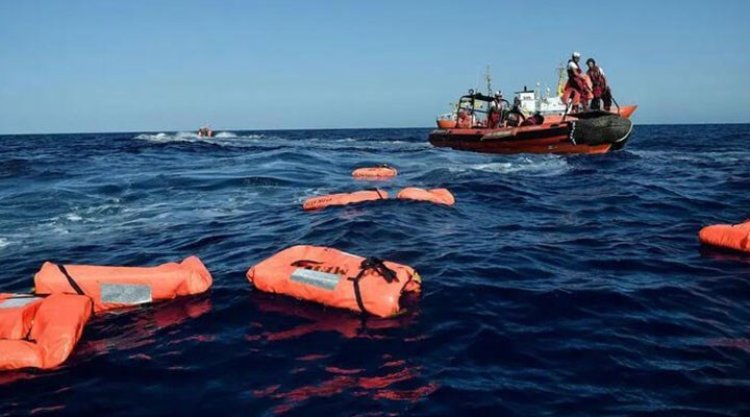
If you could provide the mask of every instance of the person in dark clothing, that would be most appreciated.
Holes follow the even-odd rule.
[[[593,97],[591,104],[591,109],[601,109],[602,102],[604,111],[610,111],[612,103],[612,94],[603,70],[602,68],[598,66],[593,58],[590,58],[586,61],[588,68],[587,74],[591,80],[593,87],[592,89]]]

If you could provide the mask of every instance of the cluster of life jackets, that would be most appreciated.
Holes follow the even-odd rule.
[[[34,294],[14,294],[0,293],[0,370],[6,370],[32,367],[46,369],[57,367],[69,357],[78,341],[91,315],[115,309],[150,303],[205,292],[212,284],[212,276],[203,264],[197,257],[191,256],[179,263],[169,263],[154,267],[133,267],[78,265],[67,265],[45,262],[34,277]]]
[[[211,274],[198,257],[191,256],[178,263],[174,262],[152,267],[135,267],[61,264],[46,261],[34,276],[34,294],[16,294],[0,293],[0,370],[27,368],[51,369],[59,366],[70,356],[92,314],[203,293],[214,283]],[[282,294],[304,300],[384,318],[401,314],[404,310],[402,299],[404,295],[421,293],[421,277],[409,266],[373,257],[361,257],[332,248],[300,245],[288,248],[253,266],[246,272],[247,279],[260,291]],[[389,198],[386,191],[376,190],[313,197],[302,204],[306,210]],[[429,201],[437,204],[452,205],[456,200],[447,189],[424,189],[409,187],[401,190],[395,198],[403,200]],[[398,175],[394,168],[382,166],[356,169],[351,175],[363,179],[387,179]]]
[[[389,195],[387,191],[377,189],[345,193],[338,193],[312,197],[307,199],[303,203],[303,209],[307,211],[324,209],[328,207],[339,206],[389,199]],[[414,187],[408,187],[403,189],[397,194],[396,198],[400,200],[407,200],[431,202],[437,204],[449,206],[455,204],[455,199],[451,192],[445,188],[431,189],[428,190]]]
[[[310,197],[303,202],[303,209],[307,211],[312,210],[319,210],[327,207],[338,206],[389,199],[388,191],[377,189],[365,190],[346,193],[339,193]],[[414,187],[409,187],[402,189],[395,198],[402,200],[424,201],[449,206],[455,204],[455,198],[449,190],[442,188],[428,190]],[[359,168],[353,171],[352,176],[358,179],[380,180],[392,178],[397,175],[397,169],[387,166]]]
[[[130,267],[60,264],[45,262],[34,277],[35,290],[33,294],[0,293],[0,370],[31,368],[51,369],[61,365],[72,353],[92,315],[126,307],[131,307],[206,292],[214,282],[210,273],[197,257],[191,256],[179,263],[169,263],[153,267]],[[296,246],[286,249],[250,268],[247,272],[247,279],[260,291],[282,294],[304,300],[384,318],[403,313],[402,296],[406,294],[418,294],[421,289],[421,278],[415,270],[408,266],[372,257],[366,258],[327,247],[307,246]]]

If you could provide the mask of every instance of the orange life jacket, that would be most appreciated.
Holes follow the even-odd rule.
[[[25,368],[39,368],[46,369],[53,368],[61,364],[68,358],[81,336],[84,327],[92,313],[92,301],[89,297],[77,295],[56,294],[45,297],[15,294],[0,294],[0,370],[7,370]]]
[[[700,242],[707,245],[740,251],[750,253],[750,219],[746,222],[734,225],[722,224],[707,226],[700,230],[699,235]]]
[[[426,190],[424,189],[413,187],[407,187],[400,191],[397,196],[398,199],[402,199],[431,202],[436,204],[451,205],[455,204],[455,199],[451,192],[444,188]]]
[[[204,292],[213,284],[211,274],[197,257],[191,256],[179,263],[169,263],[154,267],[132,267],[77,265],[64,265],[45,262],[34,277],[35,290],[36,294],[48,294],[61,293],[85,295],[93,300],[96,313],[116,308],[172,299],[178,296],[197,294]]]
[[[599,97],[603,94],[607,87],[607,82],[605,77],[598,66],[594,66],[591,70],[590,68],[587,73],[591,81],[592,85],[592,92],[594,97]]]
[[[331,206],[338,206],[383,199],[387,199],[389,194],[385,191],[379,190],[366,191],[360,191],[349,193],[343,193],[312,197],[304,201],[303,206],[303,210],[313,210],[322,209]]]
[[[421,288],[421,278],[411,267],[374,258],[364,258],[331,248],[301,245],[288,248],[259,263],[247,271],[247,279],[260,291],[282,294],[330,306],[383,317],[390,317],[401,312],[400,298],[403,293],[419,293]]]
[[[397,176],[397,170],[394,168],[386,166],[382,166],[378,167],[367,167],[355,169],[352,173],[352,176],[358,179],[374,179],[391,178]]]

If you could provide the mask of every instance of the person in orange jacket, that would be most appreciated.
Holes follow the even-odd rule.
[[[602,102],[604,111],[610,111],[612,103],[612,94],[603,70],[602,68],[598,66],[593,58],[589,58],[586,62],[588,69],[587,73],[592,83],[592,91],[593,97],[591,105],[591,109],[601,109]]]
[[[567,69],[568,80],[566,84],[562,98],[564,103],[571,102],[573,107],[575,108],[581,105],[584,111],[588,110],[589,101],[592,97],[590,86],[590,82],[587,75],[582,71],[579,64],[581,56],[580,52],[573,52],[571,58],[568,62]]]

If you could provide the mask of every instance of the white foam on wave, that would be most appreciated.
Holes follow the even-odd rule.
[[[222,131],[211,137],[203,137],[194,132],[183,132],[169,133],[161,132],[154,134],[139,134],[133,138],[137,140],[143,140],[158,143],[185,142],[191,143],[196,142],[201,142],[219,144],[227,143],[227,139],[236,140],[251,140],[264,139],[266,135],[260,134],[238,135],[232,132]]]
[[[83,217],[76,213],[70,213],[66,215],[65,214],[65,219],[66,219],[73,222],[77,222],[83,220]]]
[[[453,166],[448,169],[453,172],[464,172],[468,170],[478,171],[501,174],[520,174],[536,176],[544,176],[559,175],[569,171],[570,167],[566,159],[558,156],[547,156],[521,157],[515,160],[506,162],[491,162],[487,163],[473,164],[466,166]]]
[[[742,151],[732,151],[734,150],[722,151],[688,152],[680,151],[646,150],[627,150],[627,152],[648,160],[664,161],[668,163],[673,162],[685,162],[694,163],[707,162],[711,163],[718,162],[723,164],[742,163],[746,160],[746,152]]]
[[[0,249],[1,249],[10,245],[10,241],[9,240],[4,238],[0,238]]]

